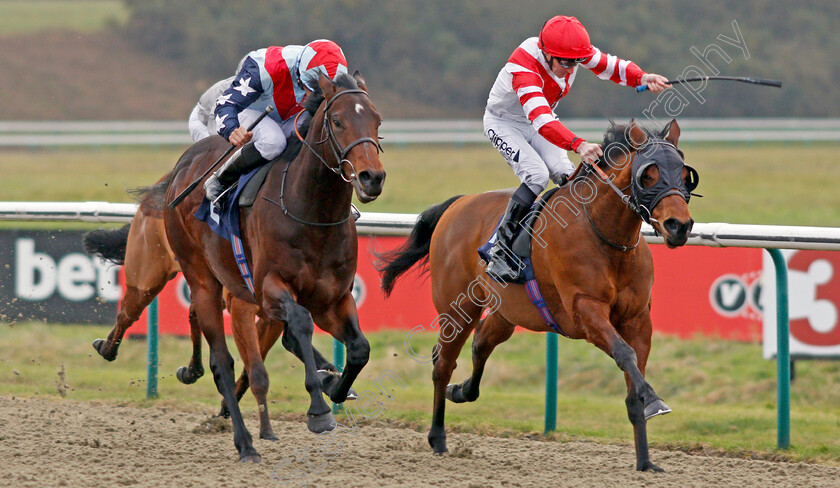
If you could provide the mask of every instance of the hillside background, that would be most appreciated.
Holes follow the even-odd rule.
[[[708,56],[722,74],[774,78],[785,82],[782,90],[721,82],[706,87],[703,104],[682,91],[688,102],[681,116],[840,117],[840,35],[840,2],[817,0],[784,3],[759,0],[732,2],[635,1],[591,0],[585,3],[562,0],[483,0],[479,3],[444,0],[268,0],[249,2],[214,0],[24,0],[0,1],[0,84],[6,88],[0,120],[185,119],[201,92],[215,80],[229,75],[242,55],[258,47],[306,42],[318,38],[330,38],[341,44],[352,67],[364,73],[377,105],[386,118],[480,118],[491,83],[513,49],[524,39],[537,34],[545,19],[560,13],[577,16],[587,26],[596,47],[638,63],[642,68],[675,78],[689,65],[703,66],[690,50],[716,44],[732,58],[729,64],[716,54]],[[578,76],[570,97],[560,104],[560,117],[638,116],[655,98],[599,80],[585,71]],[[736,37],[732,22],[736,21],[751,57],[717,36]]]

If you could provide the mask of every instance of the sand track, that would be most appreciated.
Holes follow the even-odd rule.
[[[840,485],[840,467],[701,456],[667,451],[652,451],[652,460],[667,470],[666,474],[635,473],[632,447],[603,445],[587,442],[547,442],[523,439],[507,439],[467,434],[449,434],[450,456],[432,456],[424,434],[407,429],[367,425],[345,430],[324,439],[309,433],[303,423],[277,420],[273,423],[280,442],[254,441],[264,460],[260,465],[238,463],[228,425],[210,421],[211,408],[190,412],[157,407],[147,408],[124,407],[101,403],[0,397],[0,486],[31,487],[58,486],[82,487],[105,486],[195,487],[290,486],[309,486],[383,487],[401,486],[493,487],[559,486],[578,487],[704,487],[711,486],[764,487],[835,487]],[[251,433],[258,432],[256,419],[245,418]],[[275,478],[287,477],[286,483],[277,483]],[[328,459],[319,452],[336,454]]]

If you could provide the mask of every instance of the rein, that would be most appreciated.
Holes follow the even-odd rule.
[[[322,131],[327,134],[319,141],[314,143],[320,146],[328,141],[338,164],[335,168],[329,165],[326,159],[311,146],[300,133],[298,123],[300,117],[304,112],[299,112],[295,118],[294,125],[295,134],[298,138],[318,159],[328,169],[340,177],[345,183],[352,183],[356,177],[355,169],[352,163],[346,157],[350,150],[357,145],[368,142],[374,144],[379,152],[383,151],[378,141],[371,137],[365,137],[358,139],[342,149],[333,132],[329,120],[329,108],[336,99],[343,94],[356,93],[368,95],[366,91],[361,89],[348,89],[336,93],[331,99],[327,101],[324,110],[324,119]],[[323,227],[343,225],[353,216],[352,207],[345,218],[339,221],[331,222],[314,222],[305,220],[293,215],[285,205],[285,186],[289,169],[292,161],[288,160],[284,169],[280,190],[279,203],[265,196],[261,197],[280,208],[284,215],[301,224]],[[350,165],[352,171],[349,178],[344,175],[343,168],[345,162]]]
[[[608,239],[598,228],[596,224],[592,219],[586,203],[583,203],[584,212],[589,222],[591,227],[597,236],[604,242],[613,248],[623,252],[627,252],[637,247],[641,239],[641,230],[639,233],[636,243],[631,246],[618,244]],[[624,193],[627,189],[631,187],[632,183],[623,189],[619,189],[602,169],[594,164],[583,163],[589,171],[594,170],[603,181],[608,184],[619,197],[623,203],[632,209],[630,202],[631,196]]]

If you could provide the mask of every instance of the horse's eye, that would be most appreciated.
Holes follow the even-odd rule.
[[[337,128],[341,128],[341,124],[338,118],[336,117],[334,117],[333,120],[333,125]]]

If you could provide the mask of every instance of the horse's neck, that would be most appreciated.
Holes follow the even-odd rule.
[[[319,220],[338,221],[344,218],[349,214],[352,197],[352,186],[326,166],[338,167],[338,162],[334,161],[335,157],[332,153],[329,141],[318,144],[325,136],[321,132],[323,118],[317,117],[312,120],[307,142],[318,155],[324,158],[327,164],[323,163],[311,150],[304,145],[299,155],[291,164],[286,183],[286,193],[295,198],[295,206],[312,208],[309,214],[321,216]]]
[[[635,212],[626,204],[622,201],[620,196],[612,188],[592,171],[590,175],[597,189],[597,195],[589,205],[590,215],[593,221],[601,232],[610,240],[620,245],[635,244],[641,227],[641,220]],[[629,187],[631,176],[631,164],[627,163],[625,167],[620,170],[607,171],[608,176],[612,177],[614,185],[626,193],[630,191]]]

